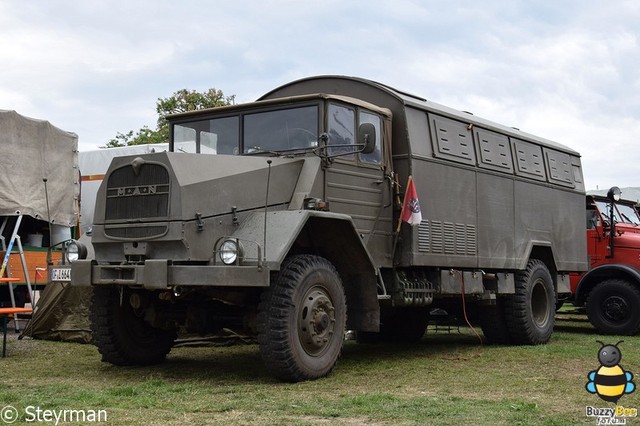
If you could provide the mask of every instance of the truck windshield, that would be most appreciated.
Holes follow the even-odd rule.
[[[617,204],[618,212],[619,210],[620,215],[625,223],[628,223],[636,225],[640,225],[640,219],[636,211],[632,206],[623,204]]]
[[[636,225],[640,225],[640,218],[637,212],[631,205],[616,203],[614,211],[614,219],[616,223],[626,223]],[[610,204],[605,201],[595,201],[601,214],[605,220],[610,221],[609,215],[610,213]]]
[[[173,135],[174,151],[210,154],[251,154],[263,152],[281,152],[302,149],[313,148],[318,145],[318,105],[308,105],[292,108],[284,108],[259,111],[242,112],[232,116],[212,118],[173,125]]]
[[[603,201],[596,201],[596,204],[600,213],[604,219],[605,220],[610,222],[610,206],[609,202]],[[614,219],[616,223],[622,222],[622,221],[616,209],[614,209]]]

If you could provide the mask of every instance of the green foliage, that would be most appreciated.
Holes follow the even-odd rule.
[[[165,143],[169,141],[169,128],[166,116],[172,114],[215,107],[223,106],[233,104],[235,99],[235,95],[229,96],[225,96],[221,90],[211,88],[204,92],[198,92],[194,90],[180,89],[167,98],[158,98],[156,105],[156,111],[158,114],[157,126],[154,131],[146,125],[136,132],[132,130],[126,133],[117,133],[116,137],[111,139],[103,148],[119,147],[133,145]]]

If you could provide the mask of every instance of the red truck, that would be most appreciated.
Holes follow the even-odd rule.
[[[574,304],[579,307],[585,306],[590,321],[597,330],[604,334],[631,335],[636,334],[640,329],[640,217],[633,201],[621,200],[621,190],[617,187],[612,187],[606,196],[587,195],[586,202],[587,247],[590,260],[590,268],[588,272],[571,274],[571,289],[574,299]]]

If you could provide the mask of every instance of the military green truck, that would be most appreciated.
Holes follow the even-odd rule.
[[[82,245],[69,243],[70,263],[53,268],[52,280],[69,280],[73,286],[93,286],[91,313],[93,339],[104,361],[117,365],[156,364],[166,357],[179,330],[209,333],[226,327],[255,333],[267,371],[283,381],[317,379],[331,372],[341,352],[346,330],[353,330],[361,343],[377,340],[419,340],[424,335],[431,309],[440,308],[455,314],[463,303],[469,320],[478,322],[490,343],[541,344],[548,341],[553,329],[557,294],[570,294],[569,273],[588,269],[584,234],[584,187],[579,154],[565,146],[443,106],[372,81],[344,76],[321,76],[294,81],[269,92],[255,102],[170,115],[170,152],[114,158],[96,198],[92,239],[96,259],[85,259]],[[422,217],[412,224],[402,223],[403,205]],[[410,201],[405,195],[410,176],[415,193]]]

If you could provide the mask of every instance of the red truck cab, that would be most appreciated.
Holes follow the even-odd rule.
[[[621,200],[619,187],[612,187],[606,196],[587,195],[586,202],[587,247],[591,270],[582,274],[571,274],[571,288],[576,306],[585,306],[590,321],[599,332],[606,334],[633,335],[640,331],[640,217],[632,201]]]

